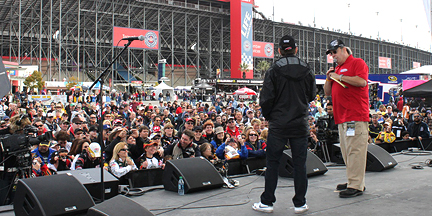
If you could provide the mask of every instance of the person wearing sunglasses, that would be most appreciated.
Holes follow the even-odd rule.
[[[421,141],[423,139],[429,138],[429,136],[430,134],[428,125],[424,122],[422,122],[422,117],[419,113],[415,113],[413,116],[414,120],[408,126],[407,130],[409,133],[410,137],[412,137],[411,140],[417,140],[417,139]]]
[[[248,157],[254,157],[261,158],[265,158],[266,148],[267,147],[265,142],[263,140],[259,140],[258,137],[259,135],[257,131],[253,129],[252,130],[248,130],[248,131],[246,134],[245,144],[247,149],[248,149]]]
[[[41,121],[43,120],[37,119],[36,119],[33,124],[33,126],[37,127],[37,136],[43,135],[44,133],[48,131],[44,126],[43,122]]]
[[[232,137],[238,137],[240,135],[239,128],[240,127],[236,126],[236,122],[234,117],[229,117],[227,123],[226,133],[227,133]]]
[[[110,168],[110,172],[118,178],[119,178],[125,175],[129,172],[133,170],[137,170],[137,167],[132,159],[129,157],[128,152],[129,152],[128,145],[126,142],[120,142],[114,147],[113,154],[113,155],[109,163]]]
[[[331,56],[337,65],[336,67],[330,67],[326,74],[326,81],[324,87],[325,96],[332,96],[333,112],[335,122],[338,126],[341,152],[346,166],[347,183],[337,185],[336,190],[340,191],[338,197],[345,198],[356,197],[362,195],[365,187],[365,176],[367,152],[368,140],[368,126],[370,109],[369,108],[369,90],[367,81],[368,77],[369,69],[364,60],[353,57],[351,49],[344,44],[341,40],[335,39],[330,42],[326,54]]]

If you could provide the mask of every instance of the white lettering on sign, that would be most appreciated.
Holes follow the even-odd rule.
[[[246,12],[244,18],[242,26],[242,28],[241,32],[244,37],[248,38],[252,24],[252,15],[248,12]]]

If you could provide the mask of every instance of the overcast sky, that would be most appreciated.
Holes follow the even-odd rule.
[[[258,5],[257,10],[262,12],[269,18],[271,18],[274,10],[274,20],[280,22],[282,18],[284,22],[299,24],[299,20],[305,26],[309,25],[314,26],[314,19],[317,28],[334,28],[346,32],[350,29],[355,35],[369,38],[371,36],[376,39],[378,35],[383,39],[392,42],[402,42],[405,44],[425,50],[431,51],[431,39],[430,24],[428,24],[424,2],[428,2],[431,0],[412,0],[408,1],[396,0],[359,0],[355,1],[351,0],[300,0],[296,1],[288,0],[255,0],[255,4]]]

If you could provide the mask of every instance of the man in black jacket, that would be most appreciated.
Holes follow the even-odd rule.
[[[279,162],[283,153],[284,147],[289,141],[293,157],[295,195],[292,200],[295,207],[295,213],[307,212],[308,208],[305,197],[308,183],[306,172],[307,142],[307,138],[309,134],[307,121],[308,113],[308,103],[314,100],[316,91],[315,80],[314,74],[308,64],[296,57],[298,49],[294,39],[290,36],[286,35],[281,38],[279,45],[279,52],[283,57],[276,61],[265,75],[263,86],[260,96],[260,105],[262,108],[262,113],[269,122],[269,130],[266,153],[267,167],[265,175],[265,189],[261,196],[261,202],[254,204],[252,209],[263,212],[273,212],[273,203],[276,201],[275,192],[277,186]]]

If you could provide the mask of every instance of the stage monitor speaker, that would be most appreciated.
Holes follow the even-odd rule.
[[[65,175],[53,175],[41,177],[24,179],[20,179],[18,182],[13,204],[14,210],[16,216],[34,216],[57,215],[76,215],[80,213],[84,213],[91,207],[95,205],[94,201],[83,185],[73,176]]]
[[[327,172],[328,170],[319,157],[318,157],[313,153],[309,151],[307,151],[306,169],[308,177],[317,175],[321,175]],[[279,175],[282,177],[288,177],[292,178],[294,169],[293,170],[293,165],[291,149],[289,149],[284,151],[280,161],[279,171]]]
[[[210,162],[203,158],[199,157],[197,158],[188,158],[184,159],[172,160],[167,161],[164,172],[163,177],[163,182],[165,190],[174,191],[178,191],[178,181],[180,176],[182,176],[185,183],[184,189],[186,193],[222,187],[224,183],[222,178],[215,168]]]
[[[394,158],[384,149],[377,145],[371,144],[369,144],[368,147],[367,159],[366,170],[369,171],[375,171],[377,172],[392,168],[396,166],[398,164]]]
[[[94,206],[89,209],[86,216],[116,216],[120,215],[129,216],[137,215],[144,216],[151,216],[155,215],[148,210],[134,201],[122,195],[117,196],[112,198]]]
[[[75,170],[61,171],[57,173],[60,175],[71,175],[75,177],[80,182],[84,185],[93,198],[100,200],[101,198],[101,180],[100,176],[101,172],[100,168],[91,168],[87,169]],[[118,191],[119,180],[110,173],[104,169],[104,183],[105,193],[104,198],[109,199],[117,195]]]

